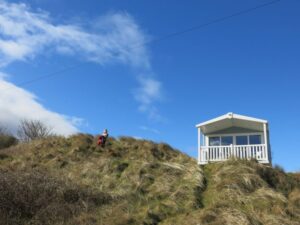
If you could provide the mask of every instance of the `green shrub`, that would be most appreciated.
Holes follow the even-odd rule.
[[[269,186],[277,191],[279,191],[285,195],[286,196],[297,186],[297,182],[296,181],[293,177],[286,174],[282,168],[278,166],[273,167],[275,168],[264,166],[265,167],[259,166],[257,170],[258,175],[266,182],[267,182]]]
[[[18,141],[14,136],[6,134],[0,134],[0,149],[8,148],[9,147],[17,144],[18,142]]]

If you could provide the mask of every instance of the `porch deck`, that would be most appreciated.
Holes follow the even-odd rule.
[[[201,146],[199,151],[200,153],[198,160],[199,164],[206,164],[209,162],[223,161],[227,160],[231,158],[248,159],[248,160],[252,159],[256,159],[257,160],[261,163],[269,163],[268,156],[268,149],[266,144],[257,144],[255,145],[237,145],[215,146]]]

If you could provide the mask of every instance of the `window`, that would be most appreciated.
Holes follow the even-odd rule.
[[[262,144],[262,135],[255,134],[251,135],[242,134],[238,135],[234,135],[230,136],[231,135],[223,136],[215,136],[209,137],[209,146],[226,146],[234,144],[237,145],[251,145]]]
[[[248,136],[244,135],[245,136],[236,136],[236,145],[248,145]]]
[[[216,146],[220,145],[220,137],[218,136],[216,137],[209,137],[209,146]]]
[[[233,144],[233,136],[222,136],[221,139],[221,145],[229,145]]]
[[[261,144],[262,143],[261,139],[261,135],[250,135],[249,138],[250,144]]]

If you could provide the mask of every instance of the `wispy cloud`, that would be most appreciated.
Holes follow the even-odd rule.
[[[75,24],[58,24],[51,20],[48,14],[44,11],[34,12],[25,4],[15,4],[9,3],[0,0],[0,58],[3,65],[19,60],[25,61],[33,58],[37,55],[49,49],[47,47],[61,54],[71,54],[82,57],[84,59],[103,64],[105,63],[120,62],[137,67],[149,68],[149,58],[145,46],[142,44],[148,39],[143,33],[130,15],[126,13],[113,13],[105,15],[98,19],[93,29],[87,30],[80,26]]]
[[[139,127],[140,129],[141,130],[154,133],[156,134],[160,134],[160,131],[156,129],[145,126],[141,126]]]
[[[134,68],[137,80],[139,86],[134,93],[134,97],[139,104],[139,110],[148,114],[150,118],[155,119],[160,117],[157,109],[154,103],[161,99],[162,91],[162,86],[161,82],[154,78],[149,55],[145,44],[149,39],[147,35],[143,32],[132,16],[125,12],[120,12],[110,13],[99,18],[91,24],[84,26],[73,23],[64,23],[53,20],[47,12],[40,10],[36,11],[32,9],[28,5],[21,3],[10,3],[4,0],[0,0],[0,68],[8,65],[16,61],[20,61],[29,62],[35,59],[38,55],[47,53],[58,54],[75,57],[82,60],[91,61],[100,64],[110,64],[121,63]]]
[[[137,88],[134,92],[135,99],[140,103],[139,110],[142,112],[147,112],[150,118],[157,121],[161,121],[162,119],[154,103],[158,101],[162,100],[162,86],[161,82],[151,77],[140,76],[138,80],[139,84],[139,88]]]

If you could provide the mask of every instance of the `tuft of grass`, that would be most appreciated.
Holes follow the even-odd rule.
[[[110,195],[100,192],[93,191],[87,188],[81,187],[65,181],[49,176],[46,172],[38,170],[24,171],[4,170],[0,170],[0,224],[39,224],[45,224],[68,223],[83,212],[89,212],[93,210],[93,208],[110,203],[113,199]]]
[[[299,224],[299,205],[300,193],[297,185],[297,181],[293,177],[277,167],[273,168],[269,166],[261,165],[254,161],[230,160],[225,162],[209,164],[203,167],[206,184],[206,189],[201,195],[204,207],[177,216],[173,218],[168,218],[161,223],[165,225],[178,224],[188,224],[195,225],[200,224],[204,225],[212,224],[217,225],[226,224],[230,225],[235,224],[255,225],[270,224]]]

